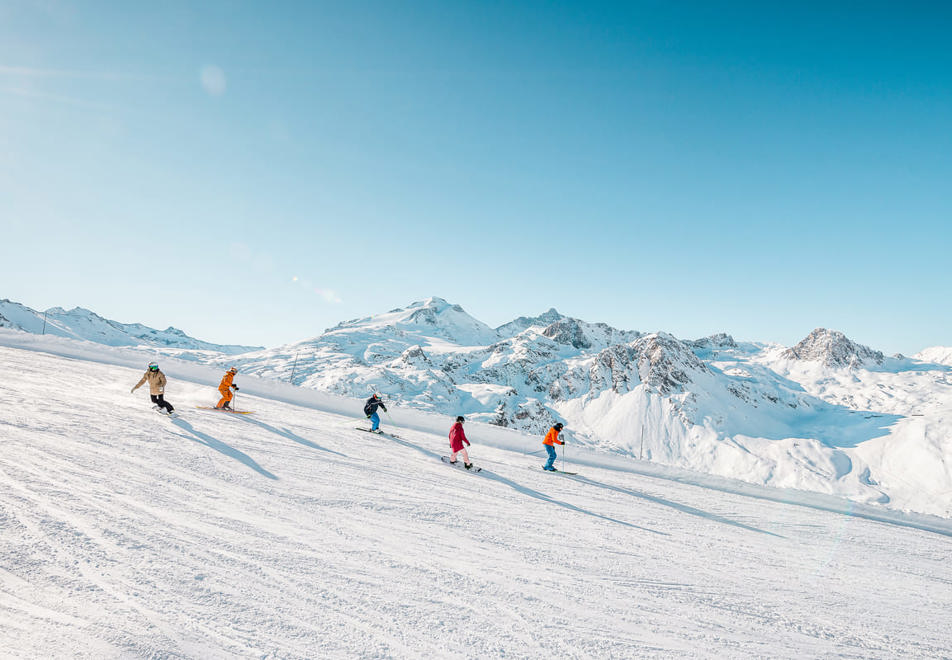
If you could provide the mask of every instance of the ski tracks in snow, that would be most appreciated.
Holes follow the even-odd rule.
[[[584,475],[561,479],[527,468],[539,459],[481,446],[477,453],[494,468],[473,476],[442,464],[446,438],[404,429],[399,440],[353,431],[353,419],[262,399],[254,400],[256,419],[203,414],[186,395],[170,399],[183,414],[179,421],[157,417],[144,398],[128,394],[139,373],[115,366],[68,362],[87,388],[81,397],[49,387],[65,364],[61,358],[0,348],[0,362],[17,380],[0,379],[0,559],[0,646],[16,656],[233,658],[388,657],[787,657],[833,655],[845,657],[948,656],[952,645],[944,618],[949,585],[948,536],[636,474],[585,466]]]

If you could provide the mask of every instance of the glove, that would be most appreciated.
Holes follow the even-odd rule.
[[[239,390],[239,387],[237,386],[233,386],[234,390],[237,391]]]
[[[467,447],[471,446],[471,445],[467,440],[466,445]]]

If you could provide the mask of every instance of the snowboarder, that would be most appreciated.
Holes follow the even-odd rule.
[[[382,433],[379,429],[380,419],[377,413],[377,407],[381,408],[387,413],[387,409],[378,393],[374,393],[367,401],[364,407],[364,414],[371,420],[372,424],[370,431],[376,433]]]
[[[138,383],[132,388],[131,392],[133,393],[148,380],[150,391],[150,396],[156,411],[165,411],[163,414],[172,415],[174,409],[171,404],[164,400],[164,391],[167,381],[166,376],[160,371],[157,362],[150,362],[147,370]]]
[[[470,443],[466,437],[463,428],[463,424],[465,420],[463,416],[458,416],[455,423],[449,432],[449,436],[451,451],[450,464],[456,464],[457,460],[457,453],[461,453],[464,461],[464,466],[467,470],[472,469],[473,465],[469,460],[468,453],[464,447],[464,442],[466,446],[470,446]]]
[[[238,371],[236,367],[231,367],[223,377],[218,389],[222,396],[215,408],[231,410],[230,402],[233,398],[232,389],[237,392],[240,388],[232,382],[234,377]]]
[[[550,428],[543,442],[548,455],[548,460],[543,469],[550,471],[556,471],[554,465],[557,455],[554,445],[556,444],[561,445],[565,444],[559,437],[564,425],[560,422]]]

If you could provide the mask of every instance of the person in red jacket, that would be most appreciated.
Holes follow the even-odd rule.
[[[543,442],[548,455],[548,460],[543,469],[550,471],[556,471],[554,464],[557,454],[554,448],[554,444],[562,445],[566,444],[559,437],[564,425],[560,422],[550,428]]]
[[[472,468],[472,464],[469,460],[468,453],[464,447],[464,442],[466,446],[470,446],[470,443],[466,437],[463,428],[463,424],[465,420],[463,416],[458,416],[455,423],[449,433],[450,445],[452,453],[450,459],[451,464],[457,463],[457,453],[461,453],[464,461],[464,467],[468,470]]]

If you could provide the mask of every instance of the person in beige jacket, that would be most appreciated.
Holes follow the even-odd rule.
[[[154,409],[169,415],[173,413],[174,409],[171,404],[164,400],[164,391],[167,381],[166,377],[159,369],[158,365],[154,362],[150,362],[147,370],[138,383],[132,388],[131,392],[133,393],[148,380],[151,399],[154,404]]]

